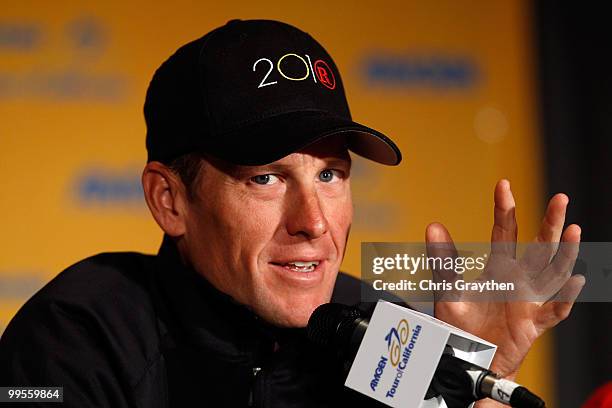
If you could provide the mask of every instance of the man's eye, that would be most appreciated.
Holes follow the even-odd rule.
[[[276,183],[278,181],[278,177],[274,175],[270,174],[265,174],[263,175],[258,175],[251,178],[251,182],[252,181],[257,184],[264,185],[268,185]]]
[[[319,175],[319,180],[325,182],[330,182],[334,181],[334,178],[336,178],[340,177],[339,171],[330,169],[324,169]]]

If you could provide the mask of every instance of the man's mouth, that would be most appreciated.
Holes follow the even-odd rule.
[[[316,268],[319,265],[320,261],[292,261],[285,263],[275,263],[276,265],[281,266],[287,269],[295,272],[306,273],[313,272]]]

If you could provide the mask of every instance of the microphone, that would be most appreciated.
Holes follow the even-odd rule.
[[[501,378],[495,373],[487,369],[460,359],[452,355],[452,347],[449,352],[442,355],[430,387],[438,393],[443,396],[450,408],[463,406],[467,406],[464,401],[470,402],[487,397],[510,406],[520,408],[541,408],[545,407],[544,401],[523,386],[509,380]]]
[[[426,328],[437,329],[441,326],[456,331],[447,337],[458,344],[464,344],[467,336],[459,341],[457,334],[470,335],[432,317],[380,300],[372,317],[372,322],[378,317],[379,321],[391,312],[403,314],[400,324],[390,330],[379,330],[373,338],[380,339],[386,333],[385,339],[389,353],[379,356],[373,353],[373,347],[362,346],[371,320],[363,316],[360,310],[354,307],[330,303],[319,306],[310,317],[307,327],[308,339],[321,347],[334,350],[340,360],[344,363],[345,371],[350,371],[347,380],[347,385],[388,405],[399,406],[397,396],[401,378],[409,375],[408,364],[413,356],[417,370],[418,337],[425,334]],[[421,357],[438,362],[434,372],[425,385],[426,389],[421,393],[420,400],[441,397],[448,408],[466,408],[475,401],[487,397],[510,406],[520,408],[540,408],[545,406],[543,401],[524,387],[516,383],[499,377],[491,371],[478,365],[455,356],[453,347],[445,343],[441,355],[426,349],[429,344],[423,344]],[[373,369],[373,375],[369,382],[369,389],[360,387],[354,380],[350,385],[351,375],[361,380],[365,373],[356,371],[353,363],[363,348],[365,357],[369,357],[370,365]],[[385,395],[377,394],[377,390],[384,381],[385,368],[390,363],[398,368],[389,389]],[[414,377],[428,377],[427,368],[423,365],[423,373],[417,372],[412,373]],[[410,315],[417,323],[411,334],[408,319]],[[468,349],[478,349],[477,345],[471,344]],[[382,306],[388,308],[389,313],[384,313]],[[470,336],[472,341],[476,336]]]

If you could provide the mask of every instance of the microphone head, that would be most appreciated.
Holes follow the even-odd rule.
[[[361,313],[359,309],[354,307],[335,303],[321,304],[312,314],[307,325],[307,334],[310,341],[324,348],[329,348],[333,346],[342,346],[349,341],[355,327],[356,321],[361,318]]]

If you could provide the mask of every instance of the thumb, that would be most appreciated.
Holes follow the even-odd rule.
[[[458,255],[455,246],[448,230],[440,223],[435,222],[428,225],[426,229],[426,244],[427,254],[429,258],[438,258],[443,259],[450,258],[455,259]],[[444,263],[433,262],[434,267],[432,270],[433,278],[436,283],[445,280],[452,283],[459,278],[454,269],[438,268],[434,266],[439,265]]]

